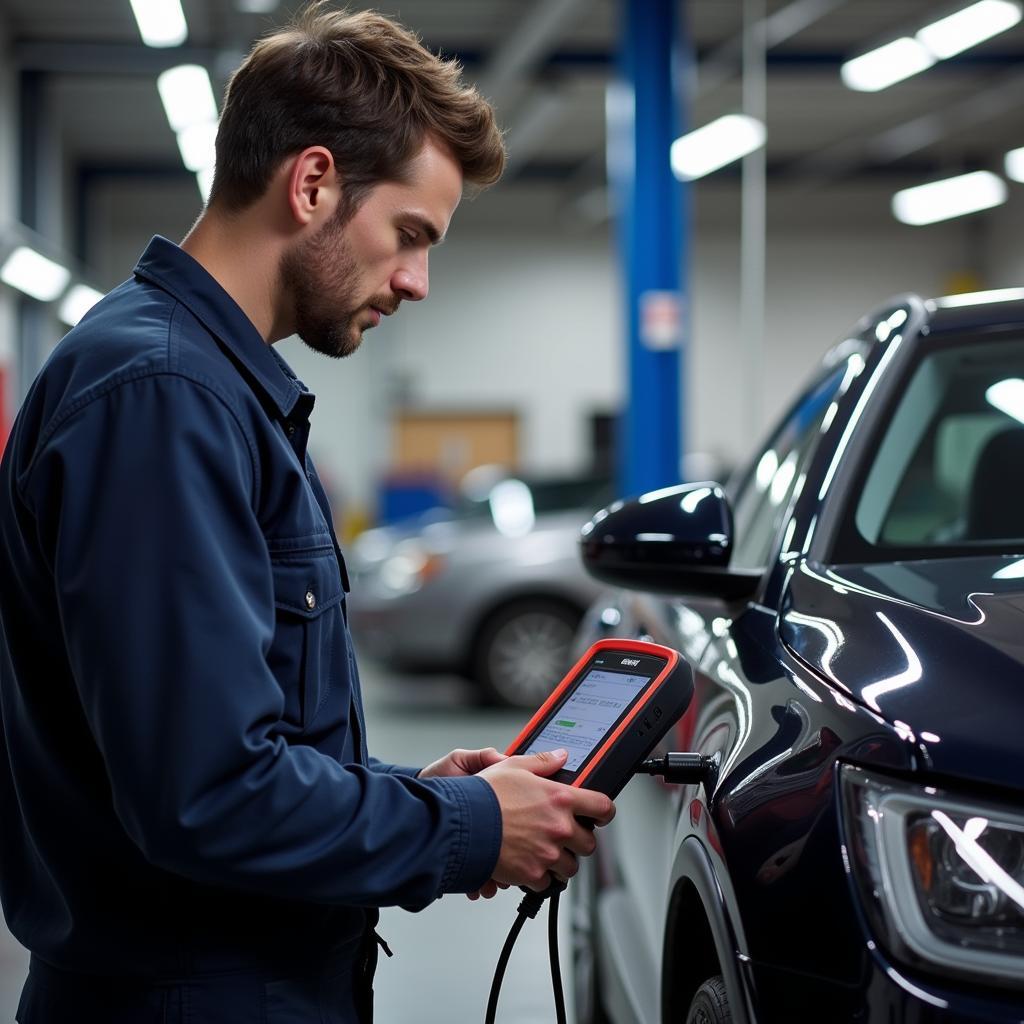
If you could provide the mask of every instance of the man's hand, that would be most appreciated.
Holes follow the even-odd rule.
[[[578,869],[577,856],[591,855],[596,845],[592,829],[580,823],[580,819],[588,819],[598,825],[607,824],[615,814],[614,804],[606,795],[557,783],[547,778],[563,766],[568,755],[565,750],[506,758],[482,770],[480,774],[495,792],[502,813],[502,842],[498,862],[491,881],[497,885],[522,885],[540,891],[549,885],[549,873],[561,879],[571,878]],[[478,895],[492,895],[489,883]]]
[[[477,750],[457,749],[422,769],[419,773],[418,778],[465,776],[474,775],[491,766],[506,760],[508,756],[491,747]]]

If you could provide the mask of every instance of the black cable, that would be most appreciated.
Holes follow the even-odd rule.
[[[525,922],[529,918],[525,915],[519,913],[507,937],[498,962],[490,991],[485,1020],[486,1024],[494,1024],[499,994],[504,975],[512,949]]]
[[[557,1024],[566,1024],[566,1014],[559,958],[559,952],[557,927],[560,892],[556,892],[551,896],[548,918],[548,937],[552,987],[555,1003]]]
[[[494,1024],[500,990],[511,952],[527,919],[534,918],[542,905],[547,894],[528,891],[517,909],[517,917],[509,932],[501,952],[492,983],[486,1013],[485,1024]]]

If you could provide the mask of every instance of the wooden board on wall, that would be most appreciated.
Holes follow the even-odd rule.
[[[456,482],[473,467],[494,463],[514,469],[518,464],[518,415],[512,412],[401,412],[396,415],[393,426],[393,445],[392,470],[399,473],[429,473]]]

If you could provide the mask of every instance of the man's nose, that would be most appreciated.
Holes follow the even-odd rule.
[[[405,263],[393,274],[392,283],[393,291],[404,299],[412,301],[419,301],[427,297],[429,287],[427,259],[425,253],[422,259]]]

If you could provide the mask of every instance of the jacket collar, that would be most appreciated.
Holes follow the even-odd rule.
[[[203,325],[224,344],[245,368],[253,381],[269,398],[283,417],[290,416],[302,396],[306,396],[299,410],[307,414],[312,397],[280,356],[265,341],[239,306],[207,271],[189,254],[169,240],[158,235],[153,237],[134,269],[135,275],[154,284],[170,294],[190,310]]]

